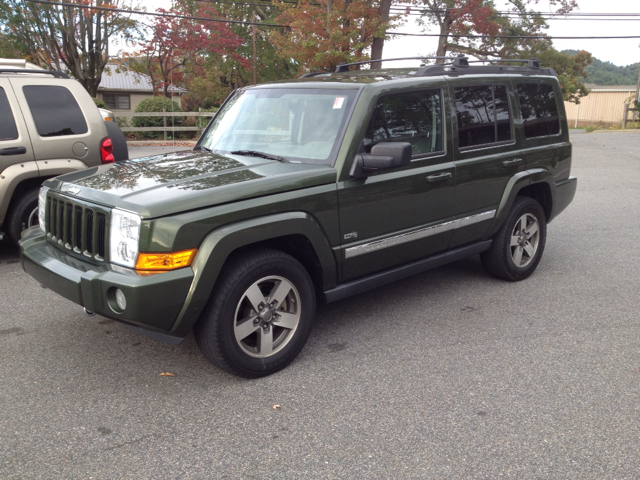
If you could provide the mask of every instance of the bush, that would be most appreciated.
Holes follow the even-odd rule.
[[[212,117],[196,117],[197,121],[196,122],[196,126],[199,128],[204,129],[208,124],[211,121]],[[201,108],[200,111],[205,112],[217,112],[218,108],[219,107],[212,107],[210,108]]]
[[[104,101],[97,98],[91,97],[98,108],[108,109],[107,105]]]
[[[156,96],[144,100],[136,107],[135,112],[163,112],[164,109],[168,112],[181,112],[182,110],[177,102],[163,96]],[[133,117],[132,122],[132,126],[137,127],[163,127],[163,117]],[[176,117],[166,117],[167,121],[167,126],[182,126],[185,118],[177,115]],[[138,138],[163,138],[163,132],[137,132]]]
[[[601,129],[601,127],[596,125],[589,125],[584,128],[584,129],[586,133],[592,133],[593,131]]]

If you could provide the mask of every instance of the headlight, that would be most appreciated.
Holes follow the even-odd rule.
[[[45,215],[46,209],[46,199],[47,193],[49,189],[48,187],[42,186],[39,191],[38,200],[38,215],[39,225],[42,232],[46,233]]]
[[[131,268],[135,266],[138,253],[140,232],[141,218],[136,214],[114,208],[111,213],[110,232],[110,262]]]

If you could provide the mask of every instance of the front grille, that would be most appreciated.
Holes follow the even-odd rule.
[[[59,246],[78,254],[100,261],[105,261],[107,230],[107,219],[109,210],[103,207],[74,200],[49,192],[46,203],[46,231],[48,239]]]

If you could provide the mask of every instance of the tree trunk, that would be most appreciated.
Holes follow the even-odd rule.
[[[371,50],[371,59],[374,60],[382,59],[383,50],[384,44],[384,36],[380,37],[375,37],[373,40]],[[379,9],[379,13],[382,21],[387,22],[389,19],[389,15],[391,4],[391,0],[382,0]],[[383,62],[373,62],[371,65],[371,69],[380,69]]]
[[[447,45],[448,35],[450,34],[452,21],[451,17],[451,13],[450,9],[447,9],[443,20],[440,26],[440,36],[438,41],[438,45],[436,53],[436,56],[445,56],[447,52]],[[435,64],[444,64],[444,59],[437,59]]]

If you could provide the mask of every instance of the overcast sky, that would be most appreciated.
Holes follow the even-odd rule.
[[[608,40],[553,40],[554,47],[559,50],[568,49],[587,50],[595,57],[603,61],[608,61],[616,65],[625,66],[640,61],[640,39]],[[550,20],[548,34],[552,36],[609,36],[640,35],[640,17],[634,20],[617,21],[573,20]],[[399,37],[385,42],[383,57],[390,58],[435,54],[437,41],[436,37]],[[590,13],[640,13],[640,0],[578,0],[579,12]],[[147,6],[148,11],[155,11],[157,7],[170,8],[171,0],[143,0],[142,4]],[[398,31],[420,33],[420,28],[413,23],[413,16],[405,26],[396,29]],[[541,11],[552,11],[549,6],[549,0],[540,0],[537,7]],[[401,61],[393,66],[403,66]],[[500,6],[501,0],[496,0],[496,4]],[[439,33],[434,28],[430,33]]]

